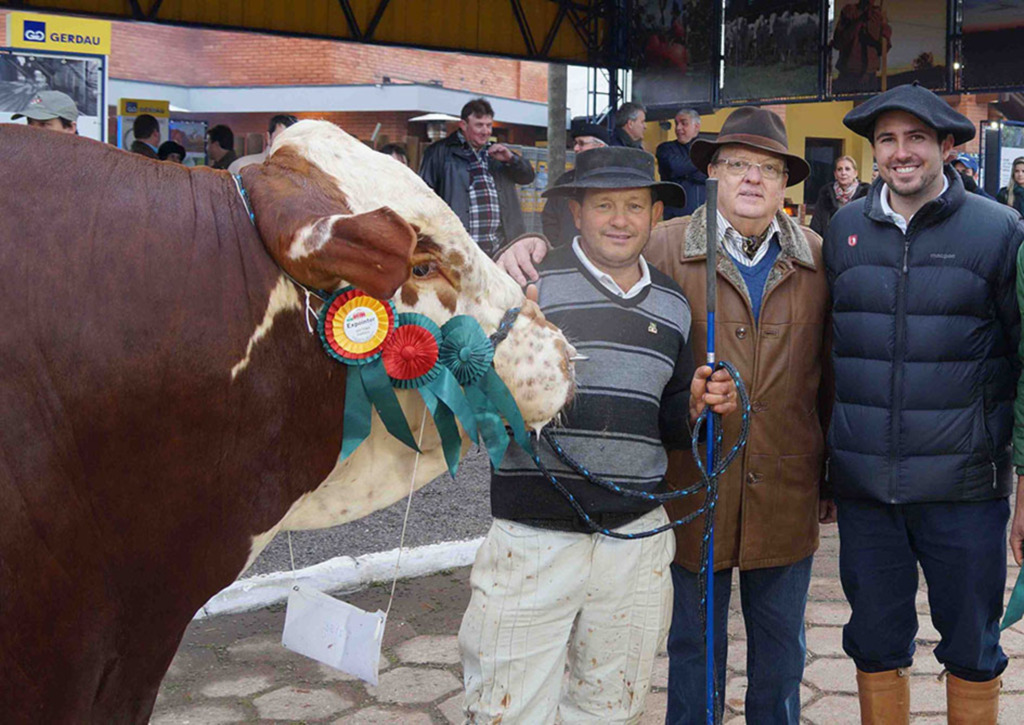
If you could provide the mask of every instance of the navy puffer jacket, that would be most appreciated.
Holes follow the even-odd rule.
[[[1024,222],[1014,210],[965,191],[958,175],[947,166],[948,189],[913,215],[906,235],[881,212],[879,179],[866,197],[840,208],[829,226],[824,253],[833,309],[833,355],[836,397],[829,434],[829,480],[837,497],[864,498],[890,503],[982,500],[1006,496],[1010,493],[1010,450],[1015,390],[1020,367],[1016,353],[1021,330],[1015,295],[1015,259],[1024,234]]]

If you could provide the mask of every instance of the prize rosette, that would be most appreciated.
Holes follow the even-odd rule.
[[[476,417],[458,382],[449,369],[440,363],[439,356],[442,339],[441,330],[433,321],[423,315],[412,313],[402,313],[397,316],[397,327],[394,334],[388,337],[381,351],[382,361],[394,387],[402,389],[417,389],[432,415],[442,443],[442,447],[449,471],[454,477],[461,455],[461,439],[456,422],[456,416],[471,439],[477,439]]]
[[[397,330],[394,307],[390,301],[376,299],[352,287],[347,287],[333,294],[325,303],[318,317],[318,333],[325,350],[330,357],[349,366],[347,377],[342,448],[339,460],[347,458],[371,432],[371,412],[374,407],[389,433],[414,450],[419,451],[391,385],[390,379],[381,360],[381,351]]]
[[[524,422],[512,395],[493,368],[494,346],[477,321],[469,316],[461,315],[452,318],[441,328],[442,340],[439,349],[439,361],[461,385],[476,418],[476,428],[488,452],[493,468],[499,468],[509,443],[502,417],[512,430],[515,439],[526,451],[532,451]]]

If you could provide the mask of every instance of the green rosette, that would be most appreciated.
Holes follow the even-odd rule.
[[[402,331],[409,332],[415,326],[424,330],[423,334],[397,337],[408,337],[405,341],[411,345],[418,340],[423,348],[423,335],[430,334],[434,342],[434,348],[437,352],[431,368],[414,377],[391,377],[391,384],[397,388],[418,390],[433,418],[442,443],[442,448],[449,471],[453,477],[456,473],[461,457],[461,439],[456,422],[456,417],[471,439],[477,439],[475,414],[453,374],[438,360],[442,339],[441,330],[433,321],[422,315],[414,313],[400,313],[397,318]],[[386,368],[390,358],[398,355],[396,350],[386,348],[384,352]],[[397,372],[400,366],[395,364],[392,371]]]
[[[1009,601],[1006,606],[1005,612],[1000,627],[1002,631],[1019,621],[1024,617],[1024,570],[1021,570],[1011,594]]]
[[[451,318],[441,329],[442,341],[439,351],[439,361],[448,369],[463,388],[466,398],[474,412],[477,430],[494,468],[499,468],[508,444],[505,422],[510,426],[517,442],[528,451],[532,450],[523,419],[511,394],[493,368],[494,347],[477,321],[471,317],[462,315]]]

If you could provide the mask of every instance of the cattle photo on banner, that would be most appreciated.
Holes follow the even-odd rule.
[[[916,81],[927,88],[938,91],[946,90],[948,84],[946,66],[947,0],[838,0],[835,6],[833,24],[829,34],[831,57],[831,91],[833,96],[851,96],[871,94]]]
[[[1004,88],[1021,85],[1024,78],[1024,72],[1008,50],[1024,47],[1024,2],[1007,2],[1003,0],[963,0],[961,55],[961,77],[963,91]]]
[[[711,0],[640,0],[635,3],[636,10],[631,31],[630,63],[633,68],[633,99],[644,104],[648,110],[659,107],[669,108],[674,112],[680,105],[697,105],[711,103],[713,84],[712,51],[714,40],[714,20],[717,16],[716,3]]]
[[[16,49],[0,48],[0,122],[11,122],[13,115],[25,110],[40,91],[58,91],[66,94],[74,100],[80,114],[77,121],[79,135],[105,141],[105,68],[104,57],[36,52],[32,53]]]
[[[816,0],[801,0],[795,3],[784,0],[726,0],[724,21],[725,59],[721,100],[730,103],[744,103],[762,100],[782,100],[817,99],[820,95],[821,4]]]

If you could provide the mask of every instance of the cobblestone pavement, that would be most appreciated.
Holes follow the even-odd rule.
[[[406,723],[413,725],[461,723],[462,692],[456,633],[469,596],[468,567],[449,572],[400,582],[385,635],[379,687],[375,688],[284,649],[279,643],[285,615],[283,606],[237,615],[225,615],[192,623],[161,688],[151,725],[245,723],[340,723],[355,725]],[[802,688],[803,722],[834,725],[859,722],[854,667],[841,650],[841,632],[849,613],[838,579],[838,542],[834,526],[825,529],[821,548],[816,556],[807,612],[808,663]],[[921,618],[912,683],[912,722],[919,725],[944,723],[945,684],[936,679],[941,668],[931,654],[939,638],[927,615],[928,605],[923,586],[917,601]],[[1011,658],[1001,700],[1001,723],[1024,723],[1024,624],[1003,632],[1003,646]],[[734,592],[729,637],[726,722],[743,723],[746,643],[738,607],[738,592]],[[666,699],[667,659],[662,655],[656,664],[653,688],[642,723],[663,723]],[[371,612],[386,606],[389,587],[375,586],[342,598]],[[1011,558],[1007,592],[1019,573]]]

